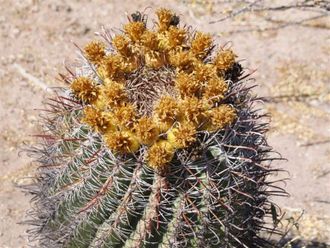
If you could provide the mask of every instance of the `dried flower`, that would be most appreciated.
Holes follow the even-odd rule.
[[[120,54],[127,57],[132,55],[132,52],[130,46],[130,42],[128,38],[123,35],[117,35],[113,38],[112,42],[115,47]]]
[[[193,144],[196,140],[196,129],[194,125],[188,122],[184,123],[180,123],[179,126],[172,129],[167,133],[167,139],[171,145],[175,146],[174,147],[179,149],[186,148]]]
[[[228,105],[221,105],[218,107],[216,107],[208,111],[207,114],[209,121],[206,126],[205,129],[208,131],[218,131],[216,130],[222,129],[229,125],[233,123],[233,122],[237,117],[235,109]]]
[[[97,99],[99,92],[99,91],[98,87],[94,84],[92,80],[86,77],[79,77],[75,79],[71,83],[70,87],[76,97],[86,103],[92,103]]]
[[[105,84],[101,89],[101,93],[100,95],[101,101],[104,101],[109,107],[113,108],[124,105],[127,99],[127,94],[126,94],[124,85],[121,84],[113,81],[110,82]]]
[[[111,132],[115,130],[115,126],[111,123],[111,118],[109,114],[110,113],[103,112],[90,106],[87,106],[84,110],[83,115],[85,116],[82,118],[82,122],[83,122],[90,126],[94,130],[98,132],[103,133]]]
[[[215,78],[210,79],[207,84],[206,83],[204,94],[203,92],[203,97],[205,100],[209,100],[213,102],[221,100],[225,97],[224,96],[228,89],[228,85],[227,84],[223,79],[218,77],[213,77]]]
[[[159,172],[161,172],[167,169],[168,164],[172,159],[174,155],[175,151],[174,147],[167,141],[163,140],[157,142],[150,147],[148,151],[147,157],[148,163],[149,166]]]
[[[136,70],[139,66],[139,61],[137,57],[131,56],[133,57],[129,57],[123,58],[121,66],[123,72],[126,73],[130,73]]]
[[[195,126],[199,126],[205,119],[205,110],[206,110],[208,106],[206,105],[196,97],[186,97],[179,103],[180,113],[180,120],[182,120],[186,122],[190,122],[194,124]]]
[[[106,77],[113,79],[117,79],[116,80],[122,77],[122,70],[121,70],[123,66],[123,59],[121,56],[117,55],[109,55],[105,57],[101,65],[102,67],[103,76]]]
[[[168,58],[171,65],[175,67],[182,68],[186,68],[190,66],[193,63],[194,59],[194,58],[189,51],[182,51],[182,49],[178,50],[173,50],[169,52],[169,54]]]
[[[146,66],[154,69],[158,69],[163,66],[165,62],[164,59],[163,55],[159,52],[150,50],[151,51],[147,51],[145,55],[145,60]]]
[[[200,59],[204,58],[209,50],[212,46],[212,38],[209,34],[205,34],[201,32],[197,32],[191,44],[191,51],[193,55]]]
[[[171,49],[175,48],[181,45],[182,45],[185,40],[186,36],[186,30],[182,29],[172,26],[169,29],[167,36],[168,36],[168,48]]]
[[[90,62],[96,65],[100,65],[102,61],[106,54],[105,53],[105,44],[99,41],[93,41],[89,43],[84,47],[84,51],[85,55]]]
[[[131,103],[126,103],[125,105],[117,107],[114,108],[113,111],[114,122],[119,126],[122,128],[132,128],[135,122],[136,122],[137,116],[136,110],[134,106],[135,105],[129,104]]]
[[[148,30],[146,30],[141,37],[141,41],[142,45],[143,45],[147,48],[151,50],[157,50],[158,48],[158,38],[156,33]]]
[[[182,45],[185,40],[186,36],[186,30],[171,26],[168,31],[165,32],[158,35],[159,43],[159,48],[166,51],[169,50],[176,48],[177,48]]]
[[[159,122],[163,122],[163,123],[172,125],[176,119],[179,110],[177,101],[172,97],[170,96],[162,96],[157,104],[155,105],[153,114]]]
[[[196,79],[200,81],[204,81],[204,82],[216,76],[216,67],[212,64],[205,64],[201,62],[197,62],[195,63],[194,64],[194,69],[193,73]]]
[[[124,29],[127,34],[129,37],[133,42],[137,42],[140,41],[141,38],[145,30],[146,30],[145,23],[141,22],[130,22],[124,26]]]
[[[227,50],[223,50],[218,53],[214,61],[214,63],[219,71],[225,71],[229,69],[234,65],[236,57],[237,57],[233,52],[232,50],[228,49]]]
[[[195,80],[193,76],[188,74],[184,72],[179,72],[175,80],[175,86],[176,88],[179,92],[182,97],[186,97],[186,96],[190,97],[195,96],[198,94],[201,89],[201,83],[196,80]]]
[[[155,142],[158,138],[159,134],[159,129],[155,122],[152,119],[152,118],[144,116],[145,117],[140,118],[136,125],[134,127],[135,132],[141,144],[150,145]]]
[[[115,131],[115,132],[108,135],[105,135],[105,141],[107,146],[112,150],[123,154],[132,153],[136,152],[139,149],[140,145],[137,139],[134,134],[128,131]]]
[[[159,31],[163,31],[167,30],[170,26],[171,21],[174,15],[171,10],[166,9],[162,8],[158,10],[157,10],[156,14],[158,18],[159,22],[158,24],[159,28]]]

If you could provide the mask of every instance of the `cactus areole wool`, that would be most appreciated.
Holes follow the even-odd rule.
[[[270,202],[269,196],[275,194],[265,177],[277,170],[270,168],[272,150],[267,144],[264,134],[267,130],[267,120],[255,108],[255,104],[259,99],[250,94],[251,86],[246,85],[249,74],[245,73],[231,48],[217,45],[210,34],[194,31],[190,26],[182,25],[178,16],[172,10],[160,9],[156,11],[156,21],[149,23],[146,17],[139,12],[133,13],[120,32],[114,33],[107,31],[99,35],[99,39],[88,43],[81,51],[81,66],[68,70],[68,75],[61,75],[68,87],[60,90],[49,106],[43,122],[44,132],[42,144],[31,149],[41,165],[36,176],[35,185],[29,188],[35,195],[31,223],[36,227],[30,231],[41,247],[261,247],[275,247],[261,236],[262,232],[267,231],[265,217],[274,215],[274,204]],[[283,190],[277,189],[276,194],[286,194]]]

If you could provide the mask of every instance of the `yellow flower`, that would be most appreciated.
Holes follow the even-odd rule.
[[[180,123],[179,126],[172,129],[167,133],[167,139],[171,145],[172,145],[176,148],[180,149],[182,148],[186,148],[193,144],[196,140],[196,129],[194,125],[188,122],[184,123]]]
[[[182,51],[181,49],[179,50],[173,50],[169,52],[168,58],[171,65],[180,68],[186,68],[190,66],[193,62],[194,58],[193,57],[189,51]]]
[[[193,123],[195,126],[199,126],[205,119],[205,112],[208,107],[208,105],[206,105],[196,97],[186,97],[179,103],[180,111],[180,120]]]
[[[132,51],[131,51],[129,39],[123,35],[117,35],[113,38],[112,43],[117,50],[120,54],[127,57],[132,55]]]
[[[237,115],[235,109],[228,105],[219,105],[221,106],[212,109],[207,112],[207,113],[209,120],[205,128],[208,131],[216,131],[224,128],[229,125],[233,123],[233,122],[237,117]]]
[[[105,57],[101,65],[102,69],[99,70],[102,71],[103,75],[103,77],[109,78],[117,80],[121,78],[122,78],[123,71],[122,73],[123,58],[119,55],[113,55],[113,54]]]
[[[163,140],[157,142],[150,147],[148,151],[147,157],[148,165],[155,170],[159,172],[167,171],[166,170],[170,161],[173,159],[175,151],[174,147],[167,141]]]
[[[113,117],[116,124],[123,128],[132,128],[135,122],[136,122],[137,116],[136,110],[134,106],[135,105],[129,104],[131,103],[126,103],[126,104],[122,106],[116,107],[113,110]]]
[[[201,89],[201,84],[196,80],[195,80],[193,76],[188,74],[184,72],[179,72],[175,80],[175,86],[176,88],[179,92],[182,97],[186,97],[186,96],[190,97],[195,96],[198,94]]]
[[[145,23],[141,22],[131,22],[127,24],[124,27],[125,32],[126,32],[129,37],[133,42],[137,42],[140,41],[141,38],[145,30],[146,30]]]
[[[151,50],[157,50],[158,48],[158,38],[156,33],[148,30],[146,30],[141,37],[141,44],[145,46],[147,48]]]
[[[134,134],[128,131],[116,131],[116,132],[109,134],[104,137],[106,145],[112,150],[123,154],[132,153],[136,152],[139,149],[140,145],[137,139],[134,135]]]
[[[105,84],[104,85],[101,89],[101,93],[98,100],[102,102],[106,103],[106,105],[112,108],[119,107],[117,106],[122,106],[127,100],[127,94],[126,94],[124,85],[121,84],[113,81],[112,81]]]
[[[164,57],[162,53],[155,51],[150,50],[145,53],[145,60],[146,66],[154,69],[158,69],[164,65]]]
[[[153,116],[153,120],[160,132],[160,133],[164,133],[168,131],[172,126],[174,123],[174,121],[169,121],[171,120],[165,121],[161,121],[155,116]]]
[[[234,65],[237,55],[234,54],[232,50],[228,49],[227,50],[223,50],[218,53],[214,61],[214,63],[219,71],[225,71],[229,69]]]
[[[201,32],[197,32],[191,44],[191,50],[192,54],[201,59],[205,57],[207,53],[212,46],[212,38],[209,34],[205,34]]]
[[[142,117],[134,127],[135,132],[141,144],[150,145],[155,142],[158,138],[159,134],[159,129],[152,119],[152,118],[144,116],[145,117]]]
[[[163,31],[167,30],[170,26],[171,21],[174,15],[170,10],[164,8],[160,8],[160,9],[156,11],[156,15],[157,15],[159,21],[158,25],[159,27],[159,31]]]
[[[159,43],[159,48],[166,51],[169,50],[179,47],[182,45],[186,38],[186,30],[178,28],[174,26],[171,26],[168,31],[165,32],[158,35]]]
[[[74,79],[71,84],[70,87],[73,92],[74,95],[79,99],[87,103],[93,103],[97,99],[99,92],[99,90],[97,86],[95,85],[94,84],[92,80],[86,77],[79,77],[75,79]]]
[[[126,73],[130,73],[136,70],[137,68],[138,70],[139,65],[139,61],[137,57],[131,56],[133,57],[127,57],[123,58],[122,64],[121,65],[122,71]]]
[[[111,118],[108,113],[103,112],[90,106],[86,106],[83,112],[84,118],[83,116],[82,122],[86,123],[88,125],[94,130],[101,133],[111,132],[115,130],[115,126],[111,123]]]
[[[212,64],[205,64],[201,62],[198,62],[194,63],[194,69],[193,73],[197,81],[198,80],[204,82],[216,76],[216,67]]]
[[[205,90],[203,94],[203,98],[206,100],[210,100],[211,102],[215,102],[223,99],[225,94],[226,93],[228,89],[228,85],[227,84],[223,79],[218,77],[213,77],[215,78],[210,79],[207,84],[205,88]]]
[[[171,123],[173,124],[178,114],[179,109],[178,107],[178,103],[173,97],[169,96],[162,96],[155,106],[154,109],[154,115],[160,122]]]
[[[87,59],[92,63],[98,65],[100,65],[102,61],[105,56],[105,46],[102,42],[98,41],[93,41],[89,43],[84,47],[84,52]]]
[[[168,31],[168,35],[167,33],[168,39],[168,48],[171,49],[172,49],[178,46],[182,45],[186,38],[186,30],[178,28],[174,26],[171,26]]]

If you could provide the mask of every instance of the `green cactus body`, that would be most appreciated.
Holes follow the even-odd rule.
[[[211,35],[193,32],[186,26],[180,27],[179,18],[169,10],[161,9],[157,11],[158,21],[155,29],[148,29],[145,18],[138,12],[132,15],[123,32],[112,37],[107,32],[102,36],[106,42],[91,42],[82,51],[82,65],[62,78],[70,87],[61,89],[51,102],[42,122],[44,130],[41,144],[31,149],[40,165],[34,184],[27,187],[34,196],[34,208],[30,211],[33,218],[29,223],[35,226],[29,233],[38,240],[40,247],[105,247],[158,248],[175,247],[275,247],[261,236],[261,232],[267,231],[265,219],[274,213],[274,206],[268,198],[272,195],[285,195],[284,190],[272,186],[265,178],[278,170],[270,168],[272,148],[268,146],[264,136],[268,126],[266,116],[259,113],[254,104],[261,100],[250,95],[251,86],[247,86],[248,76],[236,60],[236,56],[230,49],[220,48],[216,54]]]

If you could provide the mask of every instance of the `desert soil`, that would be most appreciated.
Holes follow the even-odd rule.
[[[24,177],[32,175],[35,168],[27,154],[20,152],[25,146],[37,141],[31,136],[38,133],[38,109],[43,107],[42,100],[51,95],[49,87],[63,85],[58,79],[58,72],[65,72],[64,65],[77,58],[77,51],[72,42],[82,46],[95,37],[94,32],[100,30],[102,26],[114,29],[127,21],[126,14],[139,10],[150,14],[158,7],[163,6],[171,8],[180,14],[181,20],[199,30],[206,31],[215,35],[220,45],[232,46],[241,59],[244,67],[255,70],[254,77],[259,85],[255,92],[271,99],[264,106],[272,115],[271,129],[268,136],[269,142],[287,161],[276,162],[272,166],[286,169],[287,173],[279,174],[277,178],[290,177],[284,186],[291,197],[274,199],[287,213],[285,218],[297,217],[304,211],[298,230],[292,229],[292,237],[307,242],[312,241],[319,242],[321,248],[330,245],[330,72],[330,17],[311,21],[302,25],[294,25],[277,29],[260,19],[264,17],[260,13],[238,16],[213,25],[209,22],[218,19],[228,12],[230,6],[221,3],[222,1],[171,1],[159,0],[155,1],[99,0],[90,1],[84,0],[67,1],[61,0],[24,0],[18,1],[0,0],[0,152],[0,248],[29,247],[26,232],[27,226],[17,224],[26,219],[25,215],[30,207],[29,196],[22,193],[15,185],[20,185],[27,181]],[[310,16],[314,14],[289,11],[273,16],[287,20]],[[267,29],[262,31],[249,30],[249,29]],[[239,8],[239,4],[230,5]]]

